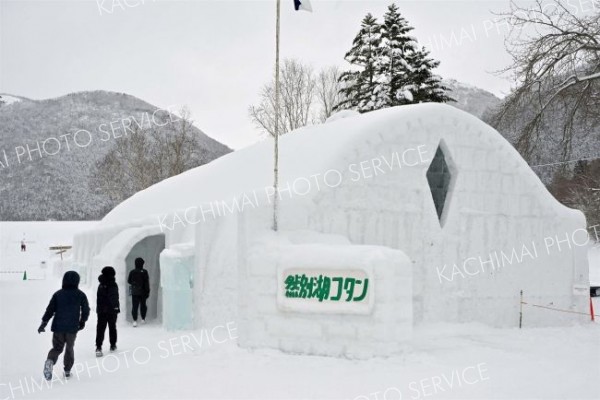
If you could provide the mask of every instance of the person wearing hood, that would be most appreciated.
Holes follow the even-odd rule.
[[[86,296],[78,287],[80,281],[80,277],[78,273],[74,271],[69,271],[64,274],[62,282],[62,289],[54,293],[42,318],[42,323],[38,329],[38,333],[45,332],[45,328],[51,318],[54,318],[50,329],[53,333],[52,344],[52,348],[49,352],[44,365],[44,375],[47,380],[51,380],[53,367],[57,362],[59,356],[67,345],[64,357],[64,369],[65,377],[69,379],[71,369],[74,363],[74,345],[78,330],[84,329],[87,320],[89,316],[90,310],[88,300]]]
[[[120,310],[118,287],[115,280],[115,270],[112,266],[107,266],[102,269],[101,274],[98,278],[99,284],[97,292],[97,299],[96,310],[98,319],[96,333],[96,356],[101,358],[104,338],[107,325],[109,330],[110,351],[113,352],[116,350],[117,337],[117,330],[116,326],[117,316]]]
[[[142,323],[145,323],[145,319],[147,311],[146,301],[150,295],[149,276],[147,270],[143,268],[144,264],[144,260],[141,258],[136,258],[134,262],[135,264],[135,269],[130,272],[128,278],[128,283],[130,286],[132,298],[132,309],[133,327],[137,326],[138,308],[139,306],[141,313]]]

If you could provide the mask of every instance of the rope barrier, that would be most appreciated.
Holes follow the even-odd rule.
[[[521,304],[528,305],[534,307],[542,308],[551,310],[556,311],[570,313],[583,315],[590,316],[590,313],[579,312],[568,310],[559,309],[541,305],[533,304],[525,302],[521,302]],[[600,315],[596,315],[594,314],[595,317],[600,317]]]

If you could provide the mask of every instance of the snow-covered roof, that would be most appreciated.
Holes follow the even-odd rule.
[[[307,177],[317,173],[322,173],[339,164],[345,155],[352,155],[373,136],[391,130],[410,139],[415,133],[407,128],[407,124],[439,126],[440,119],[451,121],[457,119],[471,125],[476,129],[484,132],[489,139],[506,148],[520,164],[521,168],[534,177],[535,175],[510,144],[496,131],[475,117],[448,105],[432,103],[390,108],[346,118],[333,119],[325,124],[306,127],[282,136],[280,140],[280,182],[290,182],[299,177]],[[150,218],[156,223],[157,216],[215,201],[230,200],[244,193],[272,186],[273,182],[273,139],[268,139],[224,156],[209,163],[165,180],[137,193],[119,205],[103,219],[102,224],[118,225]]]

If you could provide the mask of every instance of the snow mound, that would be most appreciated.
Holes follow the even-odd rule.
[[[339,120],[354,117],[361,114],[356,111],[352,110],[342,110],[330,116],[325,122],[325,124]]]
[[[480,133],[483,139],[511,160],[512,167],[522,175],[528,185],[541,192],[550,208],[565,210],[546,190],[535,174],[512,146],[495,130],[474,116],[445,104],[427,103],[384,109],[360,115],[354,118],[342,118],[334,123],[315,126],[310,129],[301,129],[282,136],[280,140],[280,187],[284,187],[300,179],[322,174],[332,169],[348,169],[348,162],[357,163],[356,155],[359,150],[381,140],[382,133],[395,135],[408,146],[416,146],[423,143],[415,140],[413,126],[426,127],[438,131],[448,139],[460,135],[455,131],[443,128],[461,123]],[[269,139],[221,157],[211,162],[160,182],[134,195],[112,210],[102,221],[103,226],[150,224],[154,225],[168,214],[208,205],[213,202],[232,201],[245,194],[249,196],[258,193],[264,201],[266,190],[273,187],[273,141]],[[440,140],[436,138],[429,145],[433,152]],[[357,115],[352,110],[341,115]],[[312,193],[303,198],[310,200]]]

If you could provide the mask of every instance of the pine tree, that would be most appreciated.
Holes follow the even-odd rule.
[[[366,112],[381,108],[380,100],[377,94],[380,89],[380,84],[381,78],[378,74],[380,69],[378,64],[380,60],[381,26],[371,14],[367,14],[361,24],[361,28],[354,40],[352,48],[345,54],[345,60],[354,66],[358,67],[358,70],[345,72],[341,75],[340,80],[342,88],[340,91],[343,99],[336,109],[355,109],[361,112]]]
[[[433,73],[433,70],[439,66],[440,62],[429,57],[429,52],[424,47],[410,55],[410,63],[413,69],[411,75],[410,84],[403,89],[410,91],[412,95],[412,99],[411,103],[432,102],[444,102],[453,101],[453,99],[447,95],[448,88],[444,86],[441,77]]]
[[[407,20],[400,15],[398,7],[394,4],[391,4],[384,16],[384,22],[382,26],[382,58],[380,64],[380,71],[381,75],[385,76],[385,85],[383,93],[384,99],[384,107],[390,107],[400,105],[412,103],[411,95],[406,92],[408,87],[411,83],[414,66],[410,63],[412,54],[418,51],[416,39],[408,34],[414,29],[409,25]]]
[[[424,48],[419,48],[417,41],[410,33],[414,28],[410,26],[407,20],[400,15],[399,9],[395,4],[391,4],[384,16],[384,24],[378,24],[376,19],[370,13],[363,19],[360,30],[354,40],[351,50],[346,54],[345,59],[358,69],[343,73],[340,78],[342,100],[335,109],[354,109],[360,112],[365,112],[394,106],[424,102],[445,102],[453,100],[446,94],[448,88],[443,85],[441,78],[432,72],[441,63],[429,57],[429,52]]]

